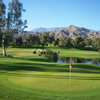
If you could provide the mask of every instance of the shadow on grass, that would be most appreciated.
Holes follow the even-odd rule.
[[[83,69],[90,70],[99,70],[100,72],[100,68],[99,65],[86,64],[75,64],[74,63],[73,68]]]
[[[93,51],[99,51],[95,48],[76,48],[74,49],[82,50]]]
[[[34,66],[36,66],[35,63],[32,67],[30,63],[16,63],[12,64],[8,64],[10,65],[6,64],[0,64],[0,66],[3,66],[1,67],[0,68],[0,70],[13,71],[21,70],[34,71],[45,71],[45,69],[44,68],[36,67]]]
[[[40,58],[37,56],[33,58],[33,57],[30,57],[30,58],[18,58],[18,59],[23,60],[23,59],[28,61],[40,61],[40,62],[50,62],[50,60],[46,58]],[[17,59],[17,58],[16,59]]]
[[[49,64],[44,63],[40,63],[36,62],[38,63],[34,63],[20,62],[22,63],[18,63],[4,64],[0,64],[0,70],[9,71],[22,71],[20,70],[25,71],[33,71],[48,72],[66,72],[64,73],[69,72],[69,65],[66,66],[65,64],[57,64],[49,63],[51,64],[47,63]],[[73,65],[72,66],[72,73],[85,73],[94,74],[92,73],[96,74],[100,74],[100,67],[91,65],[86,65],[88,64],[84,65],[86,64],[81,65],[83,64],[76,64],[78,65],[75,64]]]

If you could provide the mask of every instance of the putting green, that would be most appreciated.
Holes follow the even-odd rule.
[[[76,90],[78,91],[83,90],[87,90],[100,87],[100,79],[99,81],[100,75],[96,74],[86,74],[76,73],[72,73],[70,74],[69,72],[63,73],[58,73],[60,72],[56,73],[52,72],[53,73],[49,72],[33,72],[29,71],[31,72],[24,72],[16,75],[10,76],[9,75],[8,80],[14,84],[20,85],[26,87],[37,89],[50,90],[65,91],[75,91],[73,90],[77,91]]]

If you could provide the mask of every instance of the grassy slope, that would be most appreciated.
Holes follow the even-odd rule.
[[[14,59],[6,58],[0,58],[0,100],[48,100],[46,99],[51,100],[99,100],[100,96],[99,97],[100,87],[100,66],[95,65],[81,64],[73,64],[72,74],[71,75],[71,80],[70,77],[69,69],[68,65],[63,64],[59,64],[47,62],[49,60],[43,57],[34,57],[32,58],[12,58]],[[17,57],[26,56],[34,56],[32,55],[31,55],[32,49],[12,49],[12,48],[7,50],[9,54],[15,54],[13,55]],[[72,55],[71,52],[73,52],[77,51],[77,54],[79,51],[75,49],[70,49],[70,56]],[[64,53],[67,52],[69,52],[68,50],[62,49]],[[86,51],[81,50],[80,49],[81,53],[85,52],[86,54]],[[50,49],[57,50],[58,50],[58,48],[52,48]],[[96,56],[97,52],[91,51],[90,51],[91,52],[93,52]],[[61,51],[61,56],[65,56]],[[82,58],[82,54],[80,54],[81,56]],[[85,55],[86,57],[88,56],[86,55]],[[90,53],[88,54],[91,55]]]

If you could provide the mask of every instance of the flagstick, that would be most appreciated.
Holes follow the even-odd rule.
[[[70,70],[70,77],[69,77],[71,81],[71,68]]]
[[[71,73],[72,65],[70,63],[69,67],[70,69],[69,78],[71,81]]]

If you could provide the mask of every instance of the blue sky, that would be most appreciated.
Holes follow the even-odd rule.
[[[23,15],[23,19],[27,19],[28,23],[28,27],[27,30],[32,30],[34,28],[45,27],[43,28],[60,27],[66,27],[70,25],[74,25],[79,27],[83,27],[95,30],[100,30],[100,0],[20,0],[21,3],[22,1],[24,8],[26,11]],[[4,3],[7,5],[8,2],[12,0],[4,0]]]

